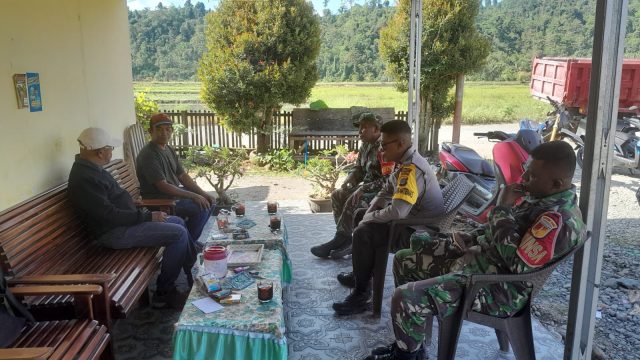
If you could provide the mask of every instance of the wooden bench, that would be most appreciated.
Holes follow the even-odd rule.
[[[53,286],[48,285],[44,286],[23,286],[11,288],[11,293],[17,297],[39,295],[70,295],[76,299],[76,307],[85,314],[78,319],[55,321],[44,321],[26,325],[18,336],[9,347],[0,349],[0,360],[9,359],[109,359],[113,358],[111,338],[106,327],[93,319],[93,313],[91,309],[92,298],[102,293],[102,287],[97,285],[71,285]]]
[[[113,250],[94,244],[85,226],[73,209],[67,196],[67,184],[63,183],[35,196],[0,213],[0,263],[11,284],[36,284],[52,282],[67,284],[96,284],[103,287],[102,297],[104,306],[96,308],[96,318],[111,329],[113,318],[126,317],[132,311],[139,300],[148,301],[148,285],[159,268],[163,249],[152,247]],[[24,301],[35,314],[46,313],[71,305],[73,298],[67,295],[50,296],[28,296]],[[115,179],[136,198],[138,194],[137,180],[129,165],[121,160],[117,160],[104,167],[112,173]],[[104,274],[115,274],[114,278],[107,278]]]

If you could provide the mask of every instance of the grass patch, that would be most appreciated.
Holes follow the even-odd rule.
[[[511,123],[523,118],[527,118],[540,121],[546,117],[546,113],[551,109],[550,105],[534,99],[529,95],[528,85],[515,82],[466,82],[463,100],[463,123],[468,124],[501,123]],[[330,108],[347,108],[355,105],[370,107],[393,107],[397,111],[407,111],[407,94],[398,92],[391,83],[318,83],[313,89],[308,103],[299,105],[306,108],[312,101],[323,100]],[[200,82],[135,82],[134,91],[142,91],[147,93],[150,98],[157,101],[162,110],[207,110],[207,105],[200,103]],[[286,103],[282,109],[289,112],[294,106]]]

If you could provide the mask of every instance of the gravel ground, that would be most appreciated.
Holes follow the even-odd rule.
[[[614,169],[611,183],[600,291],[594,341],[596,358],[611,359],[640,359],[640,208],[635,196],[635,191],[640,185],[640,177]],[[534,301],[534,313],[547,328],[557,333],[559,338],[565,338],[572,268],[572,262],[567,261],[557,269],[546,284],[544,289]],[[307,180],[291,175],[261,175],[251,174],[237,180],[232,187],[240,200],[265,200],[306,199],[311,187]],[[490,157],[493,144],[484,139],[476,139],[471,133],[498,129],[497,125],[482,125],[462,128],[461,143],[468,144],[485,157]],[[441,141],[451,141],[451,127],[442,127],[440,134]],[[517,124],[498,126],[501,131],[515,131]],[[580,179],[579,173],[574,180],[579,189]]]

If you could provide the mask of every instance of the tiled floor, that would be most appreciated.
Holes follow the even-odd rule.
[[[389,307],[393,281],[389,267],[385,284],[385,298],[383,302],[382,317],[378,319],[372,317],[369,313],[344,317],[335,317],[331,308],[332,302],[342,300],[348,293],[348,289],[339,285],[335,279],[337,273],[350,270],[351,266],[350,260],[339,261],[319,259],[310,254],[309,247],[330,239],[335,228],[331,214],[295,214],[287,217],[287,226],[290,242],[289,247],[294,269],[294,280],[290,287],[285,305],[289,346],[289,359],[363,359],[373,347],[390,343],[393,339],[393,333],[389,317]],[[465,322],[459,342],[456,359],[514,359],[513,353],[503,353],[499,350],[494,331],[488,328]],[[563,347],[560,341],[553,337],[535,320],[534,331],[538,359],[562,359]],[[428,351],[432,358],[436,357],[437,336],[433,338],[433,343]],[[437,335],[437,328],[432,332]]]
[[[327,241],[332,237],[335,227],[331,214],[309,214],[305,203],[280,201],[281,209],[288,214],[285,219],[289,237],[289,254],[293,262],[293,282],[285,293],[285,313],[289,354],[288,358],[293,360],[362,359],[373,347],[390,343],[394,337],[389,319],[389,298],[392,292],[393,281],[388,270],[381,319],[373,318],[370,313],[344,317],[335,317],[331,305],[334,301],[343,300],[349,290],[339,285],[335,279],[337,273],[350,270],[351,264],[350,260],[335,261],[315,258],[309,251],[310,246]],[[116,354],[119,359],[165,359],[171,357],[171,329],[179,314],[166,311],[156,311],[148,309],[137,309],[130,319],[118,321],[116,329]],[[493,330],[465,322],[458,347],[456,359],[514,359],[513,353],[500,353]],[[538,322],[534,320],[534,334],[538,359],[562,359],[563,346],[560,340],[552,337]],[[253,211],[263,211],[264,203],[248,204],[248,215]],[[428,352],[435,359],[437,337]]]

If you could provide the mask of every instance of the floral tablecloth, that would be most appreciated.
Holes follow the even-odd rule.
[[[250,236],[249,238],[241,240],[234,240],[231,233],[227,233],[228,239],[212,239],[212,236],[220,233],[214,217],[209,221],[202,234],[207,235],[206,245],[221,245],[225,246],[233,244],[264,244],[265,249],[276,249],[281,252],[283,263],[281,277],[282,282],[286,284],[290,284],[292,279],[292,264],[287,252],[288,238],[287,234],[285,217],[281,215],[281,230],[277,232],[272,232],[268,226],[269,222],[269,214],[257,212],[259,213],[237,219],[234,215],[229,216],[230,223],[229,229],[237,229],[236,222],[246,219],[251,220],[257,224],[247,230]]]
[[[260,304],[257,298],[256,282],[239,292],[243,295],[240,304],[224,305],[223,309],[206,315],[191,303],[207,296],[201,286],[194,285],[176,327],[174,335],[174,359],[287,359],[287,350],[282,295],[281,275],[283,262],[281,252],[277,250],[264,250],[261,264],[255,267],[263,278],[273,280],[274,288],[274,296],[270,303]]]

